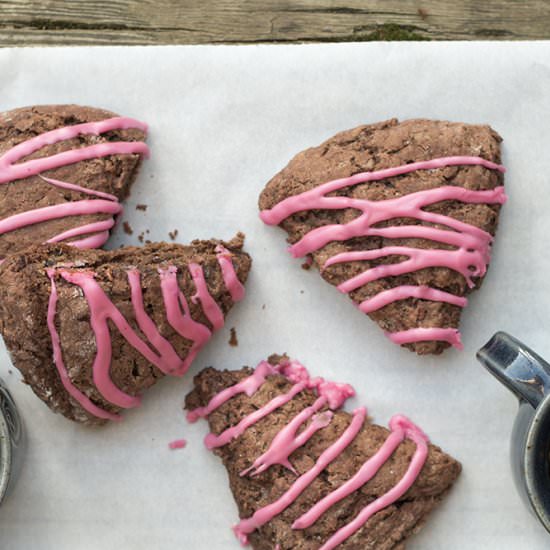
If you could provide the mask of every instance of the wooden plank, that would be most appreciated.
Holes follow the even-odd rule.
[[[550,2],[543,0],[465,0],[306,0],[290,1],[268,0],[64,0],[0,0],[0,46],[69,44],[73,45],[110,44],[177,44],[335,41],[389,39],[550,39]]]

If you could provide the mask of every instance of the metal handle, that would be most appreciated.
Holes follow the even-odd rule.
[[[535,409],[542,400],[550,391],[550,365],[528,347],[512,336],[503,332],[497,332],[486,345],[477,352],[477,358],[485,367],[492,374],[522,400],[528,401]]]

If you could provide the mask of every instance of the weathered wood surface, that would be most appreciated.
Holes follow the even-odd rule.
[[[307,0],[289,1],[267,0],[116,0],[0,0],[0,46],[41,45],[186,44],[335,41],[391,39],[448,39],[455,40],[478,39],[550,39],[550,0]]]

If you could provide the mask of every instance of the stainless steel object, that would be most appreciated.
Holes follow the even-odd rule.
[[[502,383],[519,398],[519,407],[511,437],[511,459],[512,473],[519,493],[528,507],[532,510],[546,529],[550,532],[550,364],[517,339],[503,332],[498,332],[492,338],[477,354],[478,360]]]
[[[13,488],[20,471],[23,460],[24,434],[23,425],[12,397],[0,378],[0,504]]]

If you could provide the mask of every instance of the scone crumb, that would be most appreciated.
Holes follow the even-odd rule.
[[[238,345],[238,341],[237,337],[236,330],[233,326],[230,330],[230,334],[229,345],[233,347],[237,347]]]

